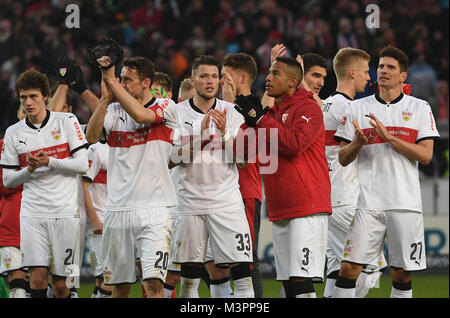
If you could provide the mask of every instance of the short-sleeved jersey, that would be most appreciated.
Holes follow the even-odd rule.
[[[178,210],[180,215],[187,214],[195,215],[206,214],[213,212],[233,212],[243,210],[244,208],[238,182],[239,177],[236,165],[223,148],[220,133],[211,119],[210,124],[211,140],[202,146],[202,151],[194,152],[193,163],[183,164],[178,167]],[[195,106],[192,98],[178,104],[167,107],[164,114],[166,123],[174,129],[174,144],[179,145],[189,143],[192,137],[200,136],[201,124],[205,114]],[[226,130],[235,138],[239,128],[244,121],[243,117],[234,109],[234,105],[217,98],[212,108],[223,112],[226,108]]]
[[[328,163],[331,186],[331,203],[333,207],[351,204],[355,205],[357,201],[359,193],[359,183],[357,175],[356,162],[354,161],[345,167],[340,164],[338,157],[340,143],[335,140],[334,136],[344,116],[349,103],[351,102],[351,98],[342,93],[337,92],[323,101],[322,109],[324,118],[325,130],[325,138],[326,154]]]
[[[60,159],[70,158],[74,153],[88,145],[77,118],[74,114],[47,111],[45,119],[39,128],[33,125],[27,118],[9,127],[6,132],[4,140],[4,146],[1,159],[2,168],[23,169],[27,168],[26,156],[28,152],[35,155],[41,150],[46,152],[48,156]],[[49,218],[72,217],[79,215],[77,174],[46,167],[40,167],[34,171],[24,184],[22,193],[21,216],[25,216]]]
[[[83,179],[86,179],[93,184],[89,187],[89,192],[91,196],[93,207],[102,221],[106,211],[106,205],[108,192],[107,187],[107,169],[109,154],[109,146],[105,143],[98,142],[98,143],[91,145],[88,149],[89,168],[85,175],[83,175]]]
[[[162,124],[151,125],[138,123],[123,109],[119,103],[112,103],[108,107],[104,122],[104,127],[109,147],[110,145],[107,180],[108,188],[107,211],[126,211],[144,208],[168,207],[176,204],[175,191],[169,173],[168,167],[172,145],[172,129]],[[158,105],[164,107],[174,103],[170,100],[154,98],[143,107],[152,107]]]
[[[422,212],[422,206],[418,167],[418,162],[410,159],[396,150],[382,138],[378,137],[375,129],[369,124],[370,118],[366,117],[371,113],[375,115],[391,134],[407,142],[417,143],[423,140],[439,138],[433,114],[428,103],[420,99],[407,95],[402,94],[397,98],[389,103],[385,102],[376,94],[351,102],[335,136],[336,140],[352,141],[355,131],[351,121],[355,120],[364,133],[368,140],[358,155],[357,167],[360,186],[360,194],[358,200],[357,207],[361,209],[406,210]]]

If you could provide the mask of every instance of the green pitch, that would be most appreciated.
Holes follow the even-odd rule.
[[[449,298],[449,275],[421,275],[417,276],[413,276],[413,298]],[[381,277],[379,285],[379,288],[372,289],[367,296],[367,298],[387,298],[390,296],[391,286],[391,277],[386,275]],[[279,298],[279,292],[282,284],[272,279],[263,279],[263,288],[264,298]],[[92,292],[94,287],[94,283],[83,283],[78,290],[79,296],[81,298],[90,298]],[[137,283],[132,286],[131,293],[131,298],[142,298],[141,285]],[[209,291],[207,285],[203,282],[200,283],[199,293],[201,298],[209,298]],[[324,284],[314,284],[318,298],[323,296]],[[178,285],[177,287],[177,295],[178,293]]]

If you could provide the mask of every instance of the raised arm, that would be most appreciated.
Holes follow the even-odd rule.
[[[102,78],[101,88],[102,92],[102,96],[93,114],[89,120],[86,133],[86,138],[89,143],[93,144],[99,141],[103,136],[104,120],[107,112],[107,108],[112,99],[112,93]]]
[[[271,50],[271,59],[270,63],[273,64],[276,60],[277,57],[281,57],[285,55],[287,51],[285,46],[282,44],[276,44]],[[262,104],[264,108],[273,106],[276,99],[267,95],[267,92],[265,92],[261,100],[261,104]]]
[[[162,121],[163,117],[157,115],[153,109],[148,108],[144,108],[142,104],[127,92],[115,76],[115,66],[106,69],[102,69],[102,76],[105,82],[123,108],[136,122],[145,124],[146,123],[154,123],[158,121]],[[111,60],[108,56],[104,56],[98,60],[100,65],[105,66],[109,65]]]

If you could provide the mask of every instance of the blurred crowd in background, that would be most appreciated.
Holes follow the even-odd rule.
[[[443,139],[435,152],[438,159],[434,164],[420,170],[426,175],[448,175],[449,50],[449,0],[311,0],[307,1],[287,0],[108,0],[76,1],[55,0],[37,1],[0,0],[0,90],[1,110],[0,133],[17,121],[16,114],[18,103],[13,90],[17,76],[26,69],[34,67],[47,74],[53,87],[57,86],[55,72],[58,58],[65,55],[74,59],[82,68],[86,83],[91,90],[100,95],[100,71],[87,61],[87,48],[95,44],[105,35],[112,37],[124,47],[125,57],[141,55],[150,58],[155,64],[158,71],[168,73],[174,81],[174,99],[176,100],[179,83],[190,74],[191,64],[195,57],[205,54],[214,55],[220,63],[227,53],[246,52],[255,57],[259,68],[259,75],[254,86],[254,92],[263,93],[265,80],[270,63],[271,48],[278,43],[283,43],[291,56],[311,52],[324,56],[330,63],[327,79],[319,97],[325,98],[335,90],[336,84],[331,62],[338,49],[349,46],[365,50],[372,56],[371,69],[372,82],[376,81],[377,56],[380,49],[388,45],[399,47],[407,53],[410,59],[407,83],[412,84],[412,95],[427,100],[431,105]],[[377,4],[380,9],[380,28],[366,28],[366,7],[370,4]],[[67,4],[78,4],[80,11],[80,28],[66,28],[66,19],[70,12],[66,12]],[[74,95],[74,112],[82,123],[86,123],[90,115],[88,107]]]

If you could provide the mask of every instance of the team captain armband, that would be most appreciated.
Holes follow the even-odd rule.
[[[150,107],[148,108],[154,111],[155,115],[155,119],[154,123],[157,124],[162,123],[164,120],[164,107],[158,104],[157,104]]]

